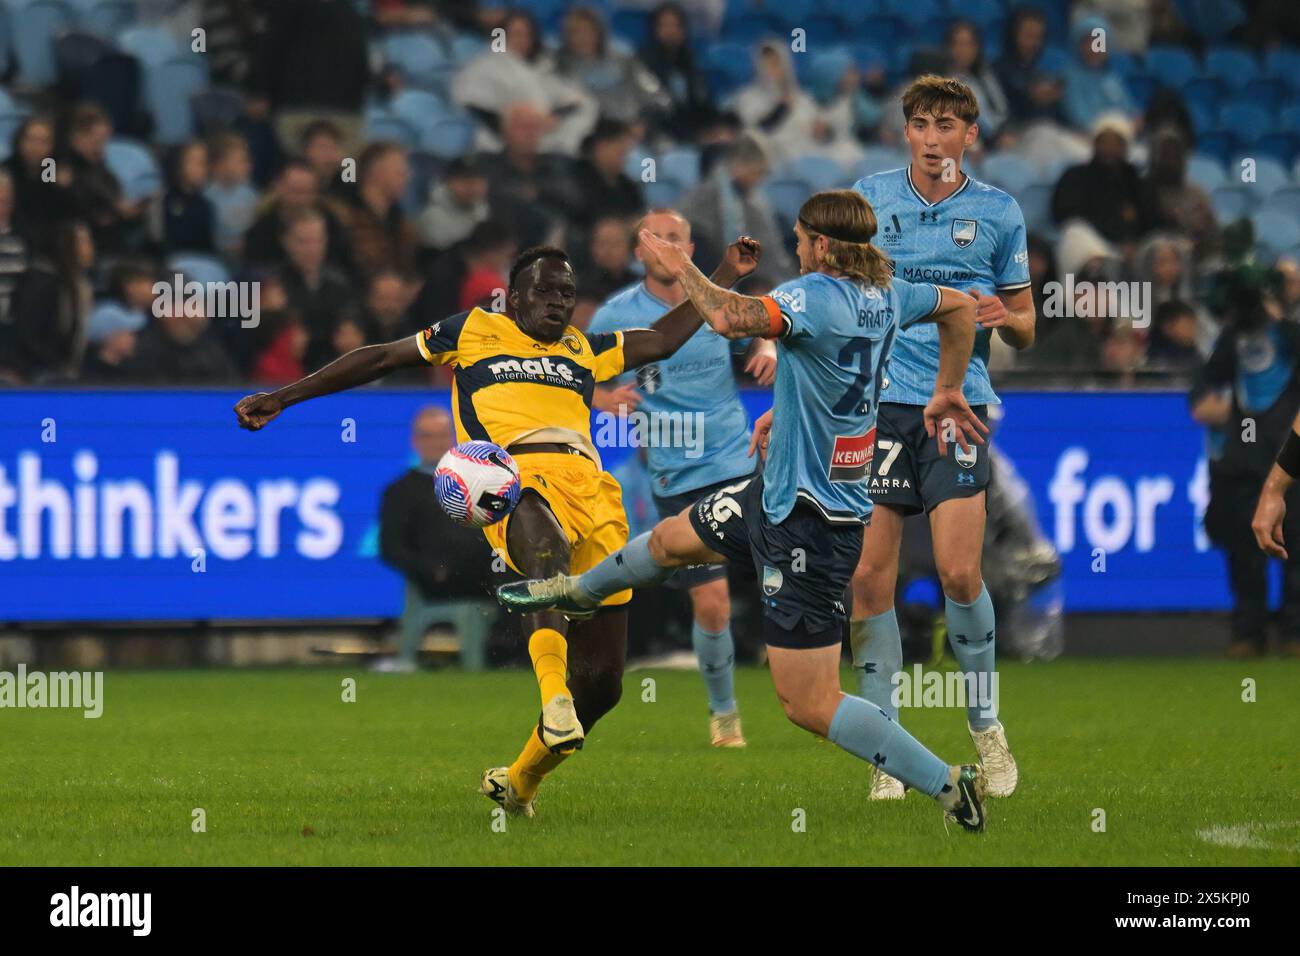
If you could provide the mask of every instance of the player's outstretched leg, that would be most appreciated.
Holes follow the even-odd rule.
[[[768,646],[768,658],[774,685],[787,716],[795,724],[821,736],[876,767],[888,766],[891,774],[913,788],[934,798],[950,818],[969,831],[983,831],[985,823],[982,802],[984,786],[983,771],[977,766],[947,766],[876,705],[860,698],[844,694],[839,688],[839,641],[819,647],[815,639],[809,639],[803,648]]]
[[[870,524],[864,530],[863,550],[852,580],[853,619],[849,625],[853,667],[858,677],[859,696],[877,706],[893,720],[898,721],[898,710],[895,704],[893,678],[902,668],[902,645],[894,604],[904,515],[899,510],[878,503],[873,510]],[[870,794],[872,800],[901,799],[905,796],[905,784],[879,767],[875,769]]]
[[[930,512],[936,564],[945,596],[945,613],[949,643],[966,680],[968,728],[986,775],[989,795],[1003,797],[1012,795],[1018,783],[1018,768],[998,717],[997,676],[995,669],[995,615],[992,602],[982,579],[980,560],[984,535],[985,503],[983,492],[973,497],[945,500]]]
[[[690,588],[693,616],[692,643],[707,691],[710,715],[710,741],[715,748],[740,748],[746,746],[734,691],[735,646],[730,626],[730,602],[724,566],[720,575]]]

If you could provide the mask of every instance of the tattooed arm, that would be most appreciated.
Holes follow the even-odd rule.
[[[762,299],[733,292],[715,285],[696,268],[687,255],[678,247],[643,230],[640,237],[646,252],[657,257],[662,265],[678,279],[694,307],[715,332],[728,338],[735,339],[753,336],[770,337],[773,333],[773,321],[771,309]]]

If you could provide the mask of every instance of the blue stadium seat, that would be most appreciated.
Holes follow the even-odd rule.
[[[1217,159],[1201,154],[1195,154],[1188,158],[1187,175],[1190,180],[1208,192],[1210,192],[1227,184],[1227,178],[1222,165]]]
[[[1248,217],[1254,208],[1253,194],[1246,189],[1239,186],[1224,186],[1211,191],[1211,201],[1217,220],[1221,225],[1233,222],[1243,217]]]
[[[945,20],[950,14],[938,0],[889,0],[886,8],[888,13],[899,18],[914,26],[922,24],[927,21],[938,19]],[[936,43],[942,40],[942,32],[933,38]],[[923,33],[923,36],[929,37],[933,34]]]
[[[442,175],[446,166],[446,161],[430,153],[415,150],[408,153],[408,161],[410,169],[410,176],[406,192],[402,201],[403,208],[411,215],[417,214],[428,201],[430,189]]]
[[[990,25],[1003,21],[1006,12],[1002,3],[997,0],[951,0],[947,7],[947,12],[953,16],[958,16],[970,20],[987,32]]]
[[[389,109],[392,114],[400,118],[416,130],[423,149],[430,149],[427,140],[433,127],[440,121],[455,116],[454,112],[442,98],[430,91],[418,89],[408,89],[400,92],[390,102]]]
[[[739,43],[723,41],[712,44],[708,49],[705,58],[705,65],[713,91],[717,97],[723,98],[750,81],[754,71],[753,54],[749,46]]]
[[[442,117],[420,136],[419,144],[421,148],[441,158],[450,159],[464,155],[472,150],[476,133],[475,121],[463,116],[450,114]]]
[[[1288,168],[1300,150],[1300,136],[1294,133],[1286,132],[1274,132],[1261,137],[1250,146],[1251,151],[1256,157],[1274,160],[1284,168]]]
[[[1261,137],[1274,130],[1274,119],[1267,110],[1253,103],[1237,100],[1221,105],[1219,113],[1219,124],[1221,128],[1232,132],[1243,148],[1247,148]]]
[[[463,66],[483,53],[488,52],[489,48],[488,44],[480,37],[468,34],[457,34],[452,40],[450,53],[452,61],[456,67]]]
[[[368,142],[387,141],[394,142],[411,149],[418,148],[420,139],[419,131],[406,121],[390,112],[379,110],[368,110],[365,115],[365,137]]]
[[[442,45],[427,34],[415,32],[400,32],[385,37],[381,45],[383,61],[397,69],[405,81],[411,85],[423,89],[442,89],[455,69],[455,64],[449,52]]]
[[[167,272],[182,274],[186,282],[193,281],[203,283],[224,283],[230,280],[229,270],[221,259],[214,256],[193,252],[179,252],[169,256],[167,263]]]
[[[1271,250],[1275,255],[1300,244],[1300,222],[1291,215],[1270,207],[1259,209],[1250,217],[1255,228],[1255,241]]]
[[[1190,80],[1181,88],[1181,94],[1189,110],[1198,109],[1208,111],[1208,115],[1217,116],[1218,109],[1223,96],[1223,91],[1217,79],[1201,76]]]
[[[49,86],[56,80],[56,66],[54,42],[59,33],[71,27],[75,21],[75,15],[71,8],[61,0],[33,0],[14,12],[12,23],[14,34],[12,40],[19,66],[19,79],[25,84],[33,86]]]
[[[1134,54],[1121,50],[1109,50],[1107,62],[1111,70],[1121,76],[1129,76],[1135,73],[1144,73],[1145,69],[1142,63]],[[1061,54],[1065,54],[1065,50],[1061,50]]]
[[[1200,72],[1196,59],[1182,47],[1157,46],[1149,49],[1145,59],[1145,63],[1148,74],[1155,78],[1161,85],[1177,90]]]
[[[1240,94],[1238,98],[1244,101],[1255,103],[1272,112],[1276,112],[1284,101],[1289,99],[1291,90],[1282,82],[1273,78],[1263,77],[1258,77],[1247,84]]]
[[[1018,189],[1037,180],[1036,171],[1031,163],[1016,154],[1003,152],[986,155],[981,167],[981,178],[1013,194]]]
[[[73,0],[72,5],[76,12],[79,23],[83,28],[97,32],[106,37],[114,37],[120,32],[136,22],[135,3],[130,0]]]
[[[889,54],[879,45],[872,43],[853,43],[850,47],[854,60],[859,69],[865,71],[881,68],[888,71],[890,64]]]
[[[762,9],[773,23],[792,28],[801,26],[818,12],[816,0],[780,0],[780,2],[764,4]]]
[[[700,155],[698,149],[690,145],[667,151],[657,162],[657,173],[659,178],[671,179],[687,189],[694,188],[698,183],[700,175]],[[635,178],[639,179],[639,173]]]
[[[647,207],[653,208],[674,206],[686,190],[680,182],[666,177],[662,177],[654,181],[642,184],[643,193]]]
[[[149,149],[141,143],[115,137],[105,147],[105,163],[122,186],[124,194],[128,200],[134,201],[161,190],[162,178],[157,162]]]
[[[0,77],[9,75],[13,37],[13,28],[10,18],[10,12],[4,5],[0,4]]]
[[[1280,81],[1293,90],[1300,89],[1300,50],[1287,47],[1283,47],[1269,51],[1265,54],[1263,71],[1266,76]]]
[[[1300,186],[1288,186],[1273,193],[1268,202],[1268,207],[1300,221]]]
[[[631,45],[634,50],[640,48],[647,38],[649,21],[649,10],[620,9],[613,12],[610,22],[611,32],[623,38]]]
[[[1219,129],[1197,134],[1196,151],[1216,158],[1225,165],[1232,154],[1237,148],[1237,143],[1235,135],[1228,131]]]
[[[881,172],[900,168],[908,164],[910,156],[906,150],[876,145],[869,145],[863,149],[863,154],[852,171],[853,181]]]
[[[181,55],[184,51],[170,32],[158,26],[135,26],[122,31],[117,37],[117,43],[120,48],[140,61],[144,67],[161,64]]]
[[[1121,80],[1130,96],[1139,109],[1144,109],[1159,85],[1157,79],[1146,73],[1135,72],[1125,76]]]
[[[809,185],[812,191],[819,191],[827,189],[841,188],[850,184],[846,171],[835,161],[823,156],[815,155],[805,155],[793,159],[777,174],[778,178],[800,179]]]
[[[1051,200],[1054,186],[1044,183],[1037,183],[1020,188],[1015,194],[1025,219],[1027,229],[1031,232],[1052,235],[1056,232],[1051,217]]]
[[[1291,132],[1300,133],[1300,103],[1292,103],[1282,107],[1279,112],[1279,130],[1286,132]]]
[[[193,115],[191,107],[191,98],[207,87],[206,61],[200,55],[186,54],[159,63],[145,66],[145,99],[154,118],[154,139],[163,144],[170,145],[184,141],[193,135]]]
[[[803,203],[814,190],[804,180],[774,177],[768,179],[761,188],[771,204],[776,214],[786,226],[793,224]]]
[[[1265,197],[1291,184],[1286,166],[1272,158],[1249,154],[1236,157],[1228,166],[1228,178],[1235,185],[1240,184],[1258,197]],[[1246,159],[1253,159],[1255,164],[1253,183],[1242,182],[1243,164]],[[1256,206],[1262,204],[1257,198]]]
[[[1233,92],[1239,92],[1250,82],[1260,75],[1260,65],[1253,54],[1247,50],[1231,47],[1213,47],[1206,52],[1204,64],[1204,75],[1215,78]]]

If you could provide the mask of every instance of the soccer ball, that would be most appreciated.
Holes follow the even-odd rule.
[[[519,500],[521,489],[519,471],[514,459],[503,449],[489,441],[468,441],[453,447],[440,460],[434,475],[436,497],[443,510],[453,521],[465,526],[482,527],[499,521],[511,512]]]

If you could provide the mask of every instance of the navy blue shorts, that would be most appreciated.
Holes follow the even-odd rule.
[[[713,494],[725,486],[744,480],[749,476],[735,478],[721,481],[679,494],[666,496],[652,495],[657,513],[660,519],[676,516],[703,498]],[[685,566],[680,568],[665,582],[667,586],[688,589],[727,577],[727,565],[720,563]]]
[[[796,649],[809,649],[841,644],[846,617],[845,593],[858,562],[863,542],[862,523],[832,524],[811,505],[801,500],[781,523],[771,524],[762,507],[763,479],[761,475],[725,486],[697,503],[690,513],[691,523],[703,542],[735,564],[752,564],[761,588],[765,622],[765,640],[768,645]]]
[[[940,457],[936,438],[926,434],[922,406],[882,402],[878,409],[875,446],[867,489],[874,504],[894,507],[906,515],[928,513],[945,500],[975,496],[987,488],[990,478],[990,465],[987,446],[971,445],[970,453],[963,452],[958,444],[950,443],[947,454]],[[987,424],[987,405],[972,407],[979,419]]]

